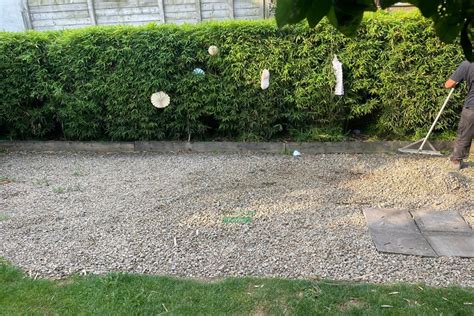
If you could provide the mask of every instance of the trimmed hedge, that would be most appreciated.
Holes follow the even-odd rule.
[[[430,22],[417,15],[398,15],[379,13],[366,16],[356,38],[345,38],[325,22],[312,29],[302,24],[277,30],[274,21],[236,21],[177,26],[152,24],[140,27],[113,26],[49,32],[0,33],[0,132],[14,139],[125,140],[186,140],[190,134],[192,140],[227,139],[253,141],[276,139],[313,140],[337,139],[351,128],[366,130],[384,137],[402,138],[419,134],[427,130],[447,94],[441,86],[464,56],[457,46],[441,44],[434,35]],[[459,90],[438,125],[437,132],[455,131],[462,100]],[[343,63],[345,96],[333,96],[334,78],[331,62],[335,53]],[[150,95],[162,89],[171,96],[171,105],[164,109],[155,109],[150,102]],[[265,67],[271,71],[270,86],[267,90],[260,90],[260,73]],[[221,52],[213,58],[206,52],[209,45],[217,45]],[[207,71],[204,77],[193,76],[192,71],[197,66]]]

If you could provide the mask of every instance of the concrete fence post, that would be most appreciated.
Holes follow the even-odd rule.
[[[201,4],[201,0],[196,0],[196,18],[197,22],[200,22],[202,19]]]
[[[158,0],[158,5],[160,9],[160,15],[161,21],[162,23],[166,23],[165,11],[164,0]]]
[[[234,0],[227,0],[229,11],[229,18],[234,19]]]
[[[28,1],[26,0],[21,0],[21,12],[25,28],[26,29],[33,29],[33,26],[29,8]]]
[[[96,25],[97,25],[96,15],[95,13],[94,4],[94,0],[87,0],[87,3],[89,15],[91,20],[91,24]]]

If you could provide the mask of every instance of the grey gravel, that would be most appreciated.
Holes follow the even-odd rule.
[[[437,286],[458,285],[474,287],[474,259],[460,258],[434,258],[378,253],[371,241],[361,209],[368,207],[400,207],[412,209],[430,207],[437,211],[458,210],[472,227],[474,222],[473,165],[460,171],[451,171],[445,158],[433,158],[393,155],[304,155],[298,158],[282,155],[217,154],[163,154],[141,153],[118,154],[64,153],[16,153],[0,153],[0,178],[14,181],[0,181],[0,255],[33,276],[58,278],[73,274],[104,273],[113,271],[193,277],[201,279],[210,279],[228,276],[273,276],[291,278],[321,278],[375,282],[422,282]],[[226,223],[224,218],[250,216],[252,223]]]

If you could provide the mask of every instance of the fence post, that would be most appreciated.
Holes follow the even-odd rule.
[[[229,12],[229,17],[232,19],[234,19],[234,0],[227,0],[228,4]]]
[[[263,19],[265,19],[265,0],[260,0],[260,17]]]
[[[196,16],[197,22],[200,22],[202,20],[201,5],[201,0],[196,0]]]
[[[160,15],[162,22],[162,23],[166,23],[165,13],[164,0],[159,0],[157,1],[160,8]]]
[[[265,13],[265,18],[267,19],[271,17],[271,8],[273,1],[271,0],[265,0],[265,7],[264,5]]]
[[[97,22],[95,12],[93,0],[87,0],[87,1],[89,16],[93,25],[97,25]]]
[[[21,0],[21,12],[25,29],[33,29],[33,27],[30,12],[28,2],[27,0]]]

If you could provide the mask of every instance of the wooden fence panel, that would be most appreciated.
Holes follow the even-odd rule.
[[[164,0],[164,6],[166,23],[174,23],[178,24],[187,23],[195,23],[199,21],[201,17],[198,17],[198,13],[196,9],[196,0]]]
[[[145,24],[151,22],[163,23],[160,9],[156,0],[123,0],[119,1],[101,0],[94,0],[95,8],[95,13],[98,25],[130,24]]]
[[[32,28],[39,30],[48,30],[74,28],[78,28],[91,25],[92,21],[89,14],[87,0],[28,0],[28,6],[30,13]]]
[[[261,10],[261,1],[259,0],[234,0],[234,17],[237,19],[256,19],[263,18]]]
[[[83,0],[29,0],[28,3],[31,6],[35,6],[52,5],[71,4],[83,3],[85,1]]]
[[[229,5],[228,0],[223,0],[219,1],[213,0],[202,0],[201,4],[202,18],[203,21],[208,20],[219,20],[230,19],[231,17],[229,9]]]
[[[139,25],[151,22],[162,23],[194,23],[202,21],[234,19],[261,19],[267,15],[265,8],[267,0],[24,0],[27,4],[28,12],[31,19],[32,28],[40,30],[77,28],[92,25],[112,25],[116,24]]]

